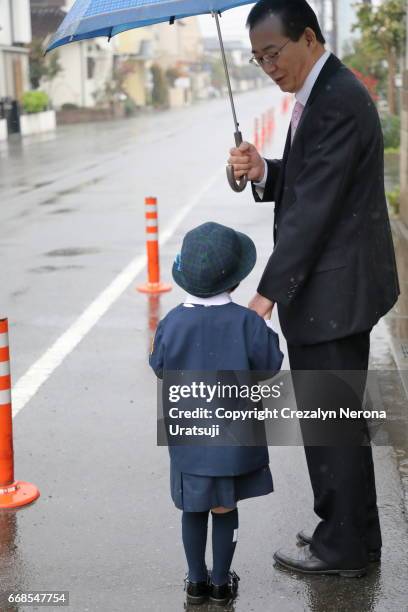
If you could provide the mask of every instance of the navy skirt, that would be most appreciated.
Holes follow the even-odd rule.
[[[180,472],[171,461],[170,472],[171,496],[176,507],[187,512],[203,512],[219,506],[230,508],[235,508],[238,501],[244,499],[268,494],[273,491],[273,483],[269,464],[254,471],[241,475],[228,477],[222,476],[202,476]]]

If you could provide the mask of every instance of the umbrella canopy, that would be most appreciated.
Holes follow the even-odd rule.
[[[77,0],[74,4],[51,39],[47,47],[47,52],[57,47],[68,43],[90,38],[101,36],[111,37],[124,31],[171,20],[202,14],[220,13],[228,9],[247,4],[251,4],[255,0]]]

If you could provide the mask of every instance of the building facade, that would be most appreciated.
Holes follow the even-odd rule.
[[[29,75],[28,50],[25,46],[31,42],[31,25],[29,0],[0,0],[0,99],[5,98],[20,101],[24,92],[29,89]]]
[[[403,82],[401,96],[401,128],[400,159],[400,212],[402,220],[408,225],[408,38],[406,44],[405,63],[403,71]],[[407,1],[407,33],[408,31],[408,0]]]
[[[57,54],[61,70],[52,81],[43,81],[40,88],[47,92],[55,109],[60,109],[65,103],[85,108],[91,108],[97,105],[98,101],[103,95],[105,85],[112,75],[114,50],[112,45],[105,39],[100,38],[93,40],[86,40],[63,46],[51,52]],[[72,0],[31,0],[31,16],[33,37],[40,39],[44,44],[50,36],[58,27],[72,4]]]

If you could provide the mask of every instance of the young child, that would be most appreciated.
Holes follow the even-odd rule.
[[[283,356],[279,349],[278,337],[255,312],[232,302],[230,294],[251,271],[256,261],[256,249],[251,239],[244,234],[214,222],[207,222],[188,232],[183,241],[182,248],[173,265],[173,278],[188,294],[184,303],[171,310],[159,324],[154,340],[149,362],[156,374],[161,378],[166,370],[186,370],[207,371],[230,370],[279,371]],[[201,604],[209,597],[213,603],[225,604],[237,594],[239,577],[230,568],[236,545],[238,529],[238,500],[267,494],[273,491],[267,446],[253,446],[206,447],[200,446],[170,446],[171,470],[171,494],[176,507],[182,510],[182,538],[188,565],[188,574],[186,578],[187,602]],[[208,517],[210,509],[212,514],[213,567],[210,576],[207,570],[205,559]]]

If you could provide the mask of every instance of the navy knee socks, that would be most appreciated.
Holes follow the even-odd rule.
[[[212,535],[213,557],[213,567],[211,580],[214,585],[222,585],[228,582],[228,575],[235,550],[238,531],[238,509],[222,514],[212,512]],[[188,577],[191,582],[207,581],[207,569],[205,561],[208,521],[208,511],[204,512],[182,512],[182,537],[189,570]]]
[[[221,514],[217,513],[212,513],[212,534],[213,556],[213,567],[211,579],[212,583],[216,585],[222,585],[228,582],[228,575],[235,550],[238,534],[238,510],[237,508],[229,512]]]
[[[208,511],[203,512],[183,512],[182,517],[182,537],[189,570],[188,579],[193,582],[207,581],[207,570],[205,560],[205,554],[207,537],[208,515]]]

